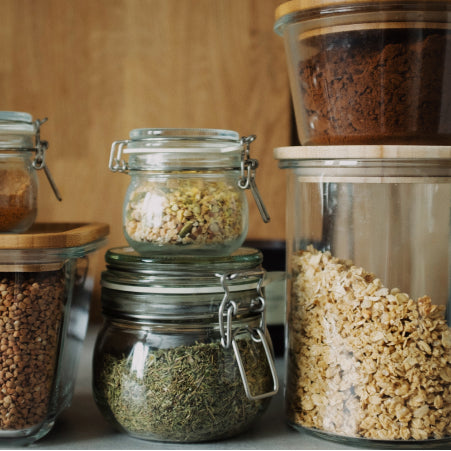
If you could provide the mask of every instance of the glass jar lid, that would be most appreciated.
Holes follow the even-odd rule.
[[[113,144],[110,162],[110,169],[122,171],[159,170],[168,170],[225,169],[239,169],[241,162],[242,141],[239,134],[234,131],[218,129],[185,129],[177,128],[173,129],[167,128],[156,129],[152,128],[142,128],[131,130],[129,140],[117,141]],[[122,154],[128,156],[128,161],[120,160]],[[114,168],[119,163],[120,168]],[[116,150],[118,155],[114,158]]]
[[[229,274],[235,272],[241,272],[257,268],[261,265],[263,256],[259,250],[246,247],[240,248],[229,256],[219,257],[188,255],[173,255],[149,257],[140,255],[130,247],[110,248],[106,253],[105,257],[107,269],[123,272],[125,279],[127,274],[133,279],[137,275],[146,276],[154,276],[155,280],[159,280],[159,286],[167,285],[169,289],[180,283],[184,286],[188,282],[193,285],[204,285],[207,279],[217,285],[218,274]]]

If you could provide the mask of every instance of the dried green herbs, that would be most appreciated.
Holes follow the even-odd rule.
[[[193,442],[217,439],[236,434],[247,428],[267,407],[269,399],[251,401],[246,396],[236,360],[232,349],[226,350],[218,343],[197,343],[191,346],[183,346],[153,351],[137,343],[130,354],[119,358],[110,354],[104,354],[102,369],[95,376],[95,391],[96,399],[104,414],[129,433],[137,437],[168,441]],[[252,392],[256,394],[268,391],[271,387],[271,377],[262,346],[249,338],[237,340]],[[143,358],[139,361],[137,350]]]

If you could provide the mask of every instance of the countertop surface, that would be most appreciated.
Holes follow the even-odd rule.
[[[188,444],[157,442],[134,439],[113,429],[104,419],[95,405],[91,390],[91,362],[94,342],[97,332],[96,328],[90,327],[85,341],[77,377],[72,405],[61,414],[52,430],[44,437],[28,448],[38,449],[356,449],[339,443],[330,442],[293,429],[285,423],[283,393],[283,359],[277,359],[277,366],[282,388],[277,395],[273,398],[267,411],[251,429],[240,435],[223,441]]]

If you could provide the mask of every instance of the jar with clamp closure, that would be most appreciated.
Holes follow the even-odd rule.
[[[37,213],[37,196],[38,186],[36,170],[44,169],[58,199],[61,200],[45,163],[45,152],[49,143],[40,140],[40,127],[47,119],[32,121],[32,116],[27,113],[18,112],[0,111],[0,232],[20,233],[28,230],[35,221]]]
[[[259,162],[249,157],[249,147],[255,136],[241,138],[235,131],[211,129],[135,129],[130,132],[130,140],[113,142],[110,156],[109,167],[112,171],[128,173],[131,177],[123,206],[123,227],[125,236],[130,246],[142,255],[169,254],[201,254],[215,256],[227,256],[243,244],[248,228],[248,205],[244,190],[250,188],[265,222],[270,221],[255,184],[255,173]]]
[[[263,285],[262,254],[253,248],[241,248],[228,257],[171,256],[165,257],[143,257],[128,247],[111,249],[106,254],[107,269],[102,274],[102,304],[104,324],[97,338],[93,361],[93,387],[95,400],[102,414],[117,428],[136,438],[175,442],[196,442],[221,439],[235,435],[248,429],[266,409],[272,396],[278,391],[278,382],[273,359],[272,345],[266,329]]]

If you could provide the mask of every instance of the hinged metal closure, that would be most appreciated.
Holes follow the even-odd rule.
[[[264,331],[266,327],[265,312],[265,301],[262,289],[263,284],[264,271],[244,271],[227,274],[216,274],[220,279],[224,294],[219,310],[219,321],[221,340],[221,344],[226,350],[232,346],[237,362],[247,398],[251,400],[258,400],[273,396],[278,392],[279,384],[274,362],[271,350],[265,337]],[[271,373],[273,381],[273,390],[265,393],[257,394],[252,394],[238,345],[235,339],[235,335],[243,331],[239,328],[233,330],[232,325],[233,319],[236,315],[238,311],[238,307],[235,301],[231,300],[229,296],[230,290],[228,283],[239,278],[248,278],[251,277],[259,277],[257,288],[257,296],[254,303],[251,306],[250,311],[261,315],[259,326],[248,331],[255,342],[262,344]],[[224,326],[224,317],[226,313],[226,323]]]
[[[238,184],[241,189],[250,189],[262,218],[265,223],[270,222],[270,217],[264,204],[256,184],[255,179],[256,170],[258,166],[258,160],[250,158],[250,144],[256,139],[256,135],[249,135],[251,136],[241,138],[242,149],[241,158],[241,177]]]
[[[127,162],[123,159],[122,154],[124,149],[130,141],[128,140],[120,140],[113,142],[111,148],[109,162],[109,169],[113,172],[124,172],[124,173],[128,172],[128,166]]]
[[[47,122],[48,118],[41,119],[43,120],[37,119],[35,122],[36,133],[35,137],[36,141],[34,150],[36,151],[35,157],[32,163],[33,168],[37,170],[43,169],[51,187],[57,199],[61,202],[62,198],[52,176],[48,167],[45,161],[45,153],[48,147],[48,141],[40,140],[40,129],[41,125]]]

